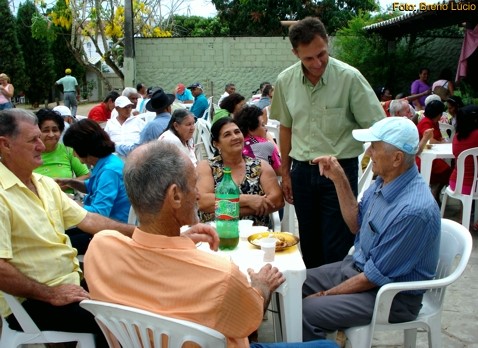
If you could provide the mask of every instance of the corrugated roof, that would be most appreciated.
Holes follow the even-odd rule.
[[[386,37],[398,37],[408,34],[417,33],[428,29],[441,28],[465,22],[472,22],[476,23],[478,20],[478,0],[466,0],[458,2],[450,1],[445,1],[434,3],[421,3],[415,6],[415,10],[407,12],[400,16],[364,27],[365,31],[378,33]],[[420,4],[429,6],[420,10]]]

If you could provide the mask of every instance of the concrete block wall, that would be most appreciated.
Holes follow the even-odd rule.
[[[178,82],[186,85],[196,82],[203,84],[207,96],[214,96],[215,103],[224,91],[224,85],[230,82],[235,83],[237,92],[249,98],[254,90],[258,89],[259,85],[262,81],[274,82],[281,71],[296,62],[297,58],[292,54],[289,39],[281,37],[242,37],[238,38],[229,37],[219,38],[173,38],[135,39],[136,65],[136,77],[135,84],[141,82],[149,86],[160,86],[171,93]]]

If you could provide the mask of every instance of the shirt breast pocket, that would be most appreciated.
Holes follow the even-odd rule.
[[[348,126],[347,128],[348,122],[346,116],[346,108],[326,108],[323,112],[321,129],[326,137],[335,145],[335,143],[340,137],[342,133],[349,130]]]

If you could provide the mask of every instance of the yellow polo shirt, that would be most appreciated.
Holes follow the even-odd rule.
[[[51,178],[34,173],[32,175],[32,180],[37,189],[39,197],[26,187],[10,170],[0,162],[0,258],[4,259],[25,275],[41,283],[53,286],[61,284],[79,284],[81,275],[76,249],[72,248],[69,238],[65,233],[65,229],[75,226],[85,218],[87,212],[75,202],[68,197]],[[0,295],[0,310],[3,317],[12,313],[4,300]]]
[[[367,81],[358,70],[345,63],[330,57],[327,66],[321,79],[315,86],[305,77],[300,61],[283,71],[278,77],[276,83],[270,111],[270,118],[278,120],[282,126],[292,129],[291,148],[290,154],[284,154],[300,161],[307,161],[323,155],[331,155],[340,159],[355,158],[363,151],[362,143],[355,140],[352,136],[352,129],[368,128],[376,122],[386,117],[384,111],[373,90]]]

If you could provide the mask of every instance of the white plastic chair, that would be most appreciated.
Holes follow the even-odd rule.
[[[426,281],[404,282],[386,284],[380,288],[377,295],[372,319],[369,325],[345,329],[346,336],[353,348],[360,348],[371,347],[374,331],[393,330],[404,330],[405,347],[416,347],[417,328],[427,329],[428,335],[429,347],[441,348],[441,315],[446,287],[456,281],[463,273],[469,260],[472,249],[472,239],[470,233],[461,225],[451,220],[441,219],[441,239],[438,265],[435,279]],[[412,321],[401,323],[389,323],[388,319],[392,302],[395,295],[402,291],[428,289],[423,298],[423,305],[417,318]]]
[[[373,177],[372,165],[373,166],[371,159],[362,173],[358,180],[358,192],[357,201],[360,201],[363,195],[366,190],[370,185],[372,183]],[[360,162],[359,165],[360,167]]]
[[[195,129],[196,134],[194,136],[194,141],[196,149],[195,150],[198,160],[203,159],[203,150],[207,157],[210,158],[214,157],[214,149],[211,142],[211,135],[209,126],[208,122],[202,119],[197,119],[196,126],[196,131]]]
[[[41,331],[17,299],[12,295],[2,292],[2,294],[12,311],[15,317],[23,330],[23,332],[10,329],[6,320],[2,316],[2,332],[0,338],[0,347],[4,348],[16,348],[24,344],[47,343],[77,342],[77,347],[86,348],[90,348],[95,347],[94,335],[89,333],[80,333],[56,331]]]
[[[439,128],[442,134],[443,138],[447,139],[449,143],[450,142],[451,142],[455,134],[455,128],[454,126],[447,123],[443,123],[439,122]]]
[[[478,177],[478,168],[477,163],[478,147],[463,151],[458,157],[456,165],[457,171],[456,186],[454,191],[448,186],[444,193],[441,206],[441,215],[443,218],[448,198],[449,197],[460,200],[463,204],[462,215],[462,225],[468,229],[470,224],[470,217],[473,199],[474,200],[478,199],[478,187],[477,183]],[[472,156],[474,165],[474,178],[470,194],[465,194],[461,193],[463,184],[465,165],[465,160],[468,156]],[[475,218],[478,218],[478,205],[475,205]]]
[[[110,347],[116,347],[118,342],[125,348],[181,347],[186,342],[194,342],[204,348],[218,348],[227,346],[226,339],[224,335],[217,331],[202,325],[187,321],[178,319],[170,318],[144,310],[122,305],[92,300],[84,300],[79,305],[93,314],[108,341]],[[162,335],[167,336],[169,345],[166,346],[162,344]]]

